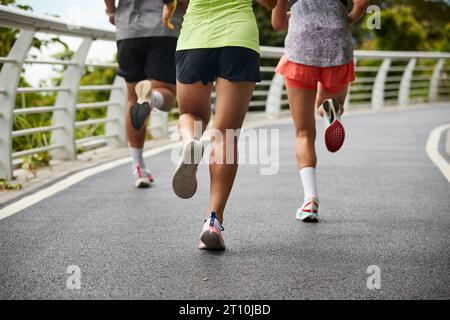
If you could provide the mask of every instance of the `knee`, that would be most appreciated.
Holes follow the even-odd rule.
[[[190,112],[184,112],[180,110],[180,120],[184,119],[185,118],[192,119],[196,122],[200,122],[203,128],[206,129],[207,126],[210,120],[210,114],[195,111],[195,110],[192,109],[188,111]]]
[[[163,95],[165,102],[165,104],[171,105],[172,106],[175,101],[176,93],[176,89],[172,88],[164,88],[162,89],[157,89],[154,91],[158,91]]]
[[[297,140],[306,141],[314,141],[316,137],[316,130],[315,128],[311,128],[309,129],[305,129],[297,130],[296,135]]]

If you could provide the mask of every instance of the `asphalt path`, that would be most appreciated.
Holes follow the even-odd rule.
[[[292,124],[267,127],[280,133],[279,170],[276,175],[261,175],[261,165],[245,164],[240,167],[235,186],[228,205],[224,222],[227,251],[220,253],[197,250],[198,238],[208,201],[209,176],[206,165],[199,166],[199,191],[192,200],[179,200],[171,190],[171,177],[174,167],[169,152],[163,152],[146,160],[156,179],[154,187],[142,191],[133,188],[128,164],[93,176],[0,222],[0,299],[271,299],[417,299],[450,299],[450,184],[425,154],[425,147],[430,130],[450,121],[450,108],[430,108],[419,110],[401,111],[359,115],[346,118],[347,138],[344,148],[337,154],[327,153],[322,140],[323,125],[319,122],[317,147],[319,160],[318,173],[321,221],[317,224],[305,224],[295,220],[295,211],[302,201],[302,189],[296,165]],[[67,289],[68,266],[79,266],[81,289]],[[367,287],[369,265],[380,270],[381,289],[371,289]]]

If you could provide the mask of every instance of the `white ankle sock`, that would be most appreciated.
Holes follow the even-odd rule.
[[[151,94],[152,107],[158,109],[162,108],[164,104],[164,99],[163,95],[160,92],[153,90]]]
[[[318,197],[317,189],[316,174],[316,169],[313,167],[305,167],[300,170],[300,174],[303,186],[304,192],[304,197],[305,201],[310,198],[313,197]]]
[[[134,148],[130,147],[130,152],[133,159],[133,168],[134,168],[139,165],[141,168],[145,168],[145,165],[143,157],[143,149],[141,148]]]

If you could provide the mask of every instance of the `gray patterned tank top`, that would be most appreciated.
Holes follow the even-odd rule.
[[[293,62],[311,66],[324,67],[329,67],[343,65],[349,63],[353,58],[353,43],[350,28],[347,17],[348,15],[347,7],[342,0],[291,0],[291,15],[288,32],[285,42],[286,53],[289,60]]]

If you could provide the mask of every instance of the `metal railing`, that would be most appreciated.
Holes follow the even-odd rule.
[[[351,84],[346,103],[349,108],[371,108],[378,110],[388,105],[408,106],[413,103],[433,102],[445,100],[450,102],[450,53],[426,52],[365,51],[355,50],[355,70],[357,75],[356,80]],[[274,75],[268,95],[266,113],[276,116],[280,114],[281,109],[287,107],[286,91],[282,77]],[[283,48],[264,48],[262,56],[278,59],[284,54]]]
[[[12,8],[0,6],[0,27],[12,28],[20,30],[20,34],[7,57],[0,57],[1,70],[0,75],[0,178],[12,179],[15,166],[23,156],[48,152],[54,160],[74,160],[81,149],[107,145],[113,147],[126,146],[126,139],[124,117],[126,106],[126,84],[122,78],[116,77],[113,82],[100,85],[79,85],[86,68],[117,68],[116,63],[87,63],[86,59],[93,42],[98,40],[115,41],[115,32],[87,27],[74,28],[58,18],[33,14]],[[386,105],[407,105],[414,102],[450,100],[450,53],[355,51],[357,80],[352,84],[347,102],[347,107],[355,108],[368,107],[379,109]],[[268,117],[277,117],[288,104],[283,78],[275,73],[275,65],[283,53],[283,48],[261,47],[263,81],[257,85],[249,110],[265,112]],[[70,61],[33,59],[27,58],[35,33],[44,33],[82,38],[81,43]],[[64,66],[64,70],[61,85],[54,87],[18,87],[24,64],[40,64]],[[34,106],[16,107],[16,96],[33,93],[56,93],[55,105],[51,106]],[[43,126],[17,130],[12,130],[18,115],[51,114],[51,124]],[[13,151],[13,139],[51,132],[49,144],[30,149]],[[152,115],[150,130],[153,137],[168,136],[168,114],[157,112]],[[79,92],[109,91],[109,100],[85,103],[79,103]],[[104,118],[76,121],[77,112],[81,110],[107,108]],[[104,125],[104,133],[76,139],[77,128]],[[215,94],[211,97],[214,104]]]

